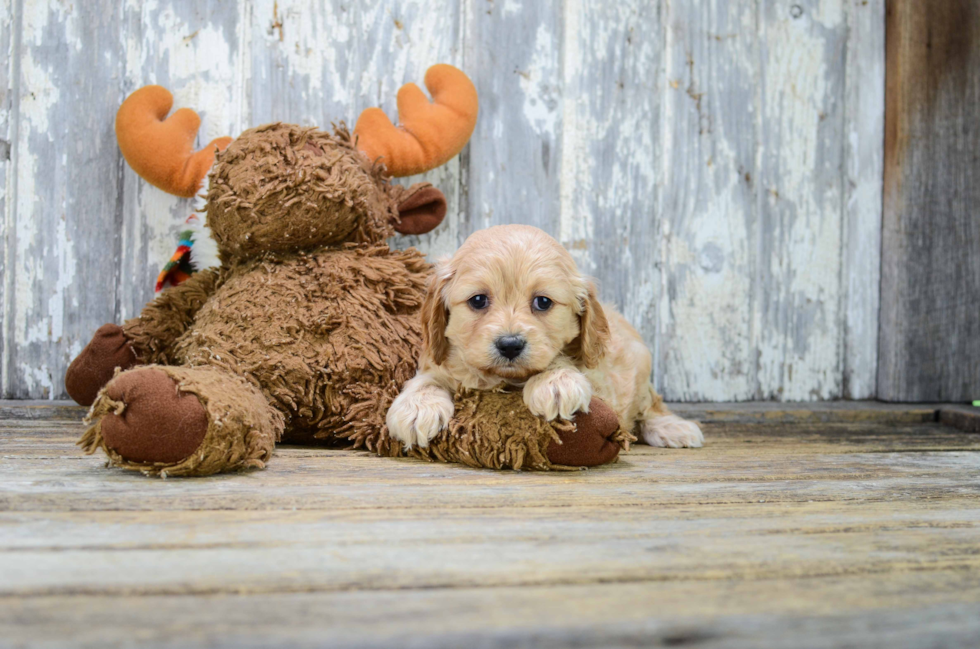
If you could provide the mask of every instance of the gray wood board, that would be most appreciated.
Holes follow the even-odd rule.
[[[879,398],[898,401],[923,400],[969,401],[980,397],[980,137],[980,0],[948,0],[926,3],[905,0],[889,2],[888,25],[888,75],[882,251]]]
[[[326,126],[376,104],[394,116],[396,90],[439,60],[459,65],[472,77],[481,95],[481,117],[471,143],[455,161],[420,178],[442,187],[450,203],[447,221],[430,235],[395,239],[397,245],[416,245],[433,259],[451,252],[474,230],[500,223],[531,223],[558,237],[599,284],[603,297],[625,313],[655,352],[655,383],[668,399],[685,401],[798,400],[874,397],[877,366],[877,299],[882,149],[884,0],[690,2],[548,3],[459,0],[351,3],[305,0],[111,2],[103,0],[65,5],[48,0],[13,0],[0,15],[0,46],[13,55],[3,73],[8,109],[0,112],[11,154],[3,196],[1,394],[4,398],[62,398],[64,368],[101,323],[133,317],[151,296],[155,275],[176,246],[175,234],[200,201],[174,198],[138,179],[120,158],[112,137],[112,117],[122,98],[141,85],[160,82],[175,93],[175,105],[196,108],[204,118],[197,144],[274,119]]]
[[[885,419],[828,423],[708,425],[706,447],[687,451],[638,447],[615,465],[574,473],[493,472],[336,450],[281,448],[266,470],[200,479],[155,479],[104,467],[101,456],[84,457],[73,444],[81,425],[42,417],[0,416],[0,644],[19,646],[392,646],[513,646],[896,647],[970,646],[977,634],[980,579],[979,436],[929,423],[884,424]]]

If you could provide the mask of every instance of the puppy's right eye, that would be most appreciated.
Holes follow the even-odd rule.
[[[488,296],[483,294],[479,294],[469,298],[468,302],[469,306],[475,310],[482,310],[486,308],[489,304]]]

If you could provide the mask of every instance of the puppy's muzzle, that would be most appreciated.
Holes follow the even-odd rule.
[[[521,355],[526,345],[526,341],[524,337],[516,335],[505,335],[496,339],[495,346],[499,354],[503,357],[511,361]]]

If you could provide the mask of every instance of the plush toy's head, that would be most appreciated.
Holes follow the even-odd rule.
[[[398,104],[402,125],[396,128],[377,107],[363,111],[352,137],[342,123],[333,134],[293,125],[273,124],[245,131],[235,141],[222,137],[195,154],[191,147],[201,120],[194,112],[183,108],[164,121],[173,101],[169,92],[158,86],[148,86],[133,93],[118,111],[116,127],[120,148],[133,169],[152,184],[177,195],[194,196],[210,169],[211,177],[207,198],[208,222],[223,260],[239,259],[267,252],[299,251],[347,242],[368,243],[381,241],[395,233],[422,234],[436,227],[447,212],[444,194],[424,182],[407,188],[389,183],[389,177],[417,174],[442,165],[463,149],[475,125],[477,106],[476,89],[463,73],[449,65],[436,65],[428,70],[425,81],[436,103],[431,103],[413,83],[399,90]]]
[[[418,233],[430,230],[440,223],[446,212],[446,202],[442,192],[426,184],[406,189],[390,183],[382,165],[374,164],[355,147],[346,129],[341,126],[333,134],[288,124],[271,124],[244,132],[219,155],[212,169],[207,197],[207,221],[223,257],[242,258],[265,252],[282,252],[309,249],[346,242],[367,243],[379,242],[393,235],[394,231]]]

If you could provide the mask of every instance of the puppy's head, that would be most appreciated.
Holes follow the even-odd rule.
[[[609,329],[593,285],[580,274],[572,258],[560,244],[541,230],[528,226],[509,225],[493,227],[473,234],[449,261],[439,264],[423,306],[423,331],[427,361],[450,368],[461,366],[488,376],[521,381],[547,368],[559,354],[569,354],[581,365],[594,368],[604,353]]]

